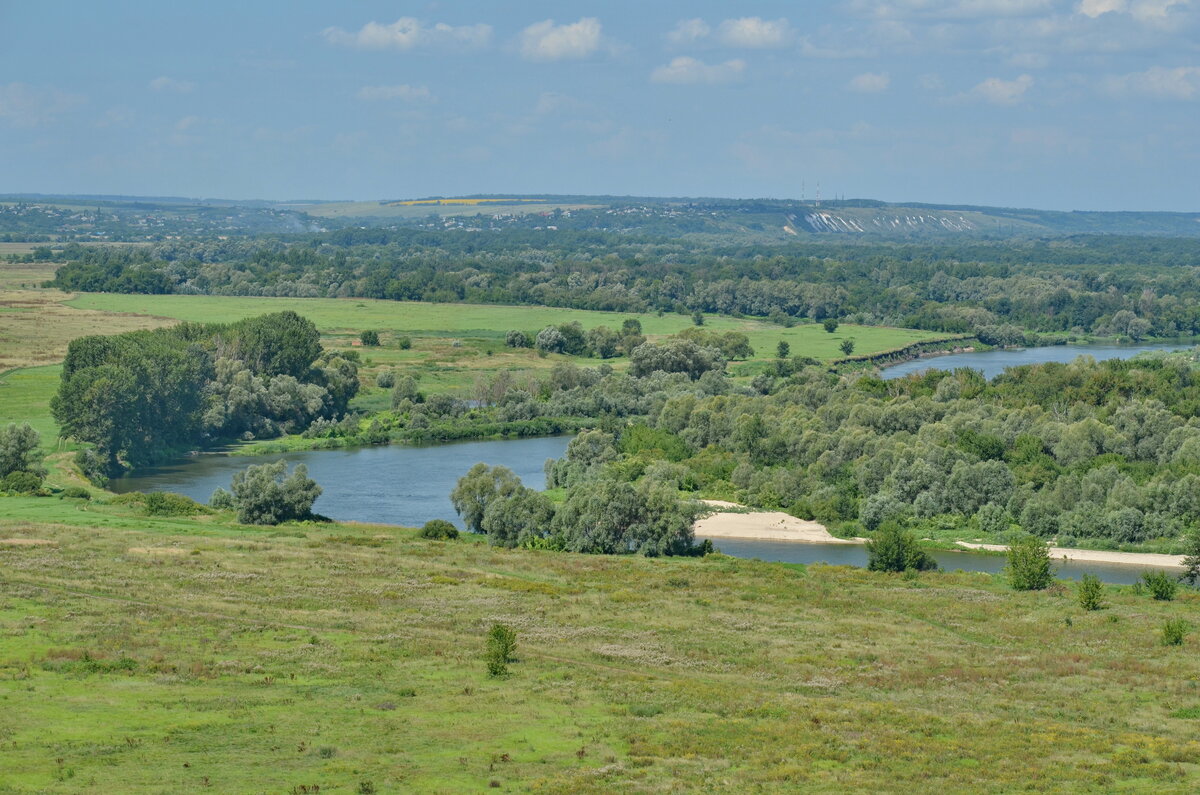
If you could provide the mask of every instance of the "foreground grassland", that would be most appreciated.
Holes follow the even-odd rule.
[[[1158,637],[1164,619],[1194,614],[1200,598],[1190,593],[1170,604],[1111,589],[1108,609],[1084,614],[1067,594],[1010,592],[988,575],[925,574],[914,580],[831,566],[793,567],[714,556],[702,559],[616,558],[495,549],[470,540],[450,543],[419,541],[411,530],[376,526],[300,525],[261,531],[228,524],[227,518],[139,518],[126,508],[8,497],[0,514],[0,642],[0,792],[288,792],[511,791],[584,792],[981,790],[1188,792],[1200,787],[1200,666],[1194,635],[1181,647],[1163,647]],[[507,678],[488,678],[482,656],[485,632],[497,620],[518,630],[517,658]]]

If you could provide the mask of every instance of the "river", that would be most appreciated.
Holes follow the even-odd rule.
[[[1125,359],[1147,351],[1164,351],[1187,350],[1195,344],[1167,343],[1136,345],[1092,344],[1044,346],[1015,349],[997,349],[979,352],[946,354],[941,356],[920,358],[883,368],[881,376],[885,381],[935,369],[950,370],[962,367],[980,370],[988,381],[1009,367],[1050,362],[1069,362],[1080,356],[1089,355],[1098,360],[1117,358]]]
[[[864,567],[868,564],[865,546],[845,544],[820,544],[779,541],[715,538],[710,541],[723,553],[742,558],[780,562],[805,564],[821,562],[830,564]],[[1093,574],[1103,581],[1112,584],[1132,584],[1138,581],[1143,573],[1153,571],[1153,567],[1102,563],[1087,563],[1057,559],[1054,563],[1055,575],[1059,579],[1077,580],[1087,573]],[[993,574],[1001,572],[1006,563],[1005,555],[941,550],[929,550],[943,570],[977,571]]]
[[[205,503],[217,487],[229,489],[233,474],[251,465],[286,460],[290,467],[302,462],[323,491],[313,507],[314,512],[338,520],[418,526],[433,518],[452,520],[461,527],[448,496],[458,479],[478,462],[511,468],[530,488],[545,488],[544,464],[547,458],[561,458],[571,437],[561,436],[493,441],[473,441],[434,445],[397,445],[297,452],[262,456],[234,456],[219,454],[201,454],[183,459],[166,466],[138,471],[136,476],[114,479],[109,486],[114,491],[173,491]]]

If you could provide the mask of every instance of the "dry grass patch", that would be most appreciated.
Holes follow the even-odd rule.
[[[0,372],[11,369],[56,363],[63,359],[69,342],[78,337],[95,334],[109,334],[172,325],[178,321],[166,318],[74,308],[64,304],[73,295],[55,290],[22,290],[2,289],[0,293]]]

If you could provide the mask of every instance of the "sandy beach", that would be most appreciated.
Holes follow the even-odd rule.
[[[1114,563],[1121,564],[1150,566],[1162,568],[1183,568],[1183,556],[1152,553],[1137,553],[1114,551],[1090,550],[1056,547],[1050,547],[1050,553],[1053,560],[1067,560],[1081,562]],[[1008,548],[1002,545],[973,543],[958,541],[959,546],[970,549],[1004,552]]]
[[[761,511],[736,513],[719,511],[697,521],[694,527],[695,535],[703,537],[790,541],[805,543],[852,544],[863,543],[864,539],[851,540],[838,538],[830,534],[824,526],[815,522],[798,519],[785,513]],[[739,504],[718,500],[702,500],[704,504],[716,508],[745,508]]]
[[[745,506],[723,500],[702,500],[703,504],[719,510],[695,522],[694,531],[697,537],[727,538],[836,544],[865,544],[865,538],[846,539],[835,537],[822,525],[816,522],[798,519],[782,512],[756,511],[745,512]],[[1149,553],[1139,553],[1050,547],[1051,559],[1084,562],[1124,564],[1164,568],[1183,568],[1183,556]],[[966,549],[999,552],[1006,552],[1007,546],[957,541],[958,545]],[[721,508],[736,509],[740,512],[723,512]]]

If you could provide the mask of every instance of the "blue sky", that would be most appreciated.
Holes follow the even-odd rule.
[[[429,2],[81,2],[0,0],[0,192],[106,193],[244,198],[396,198],[486,192],[812,198],[819,184],[822,195],[1072,209],[1200,209],[1200,0],[843,0],[835,2]]]

